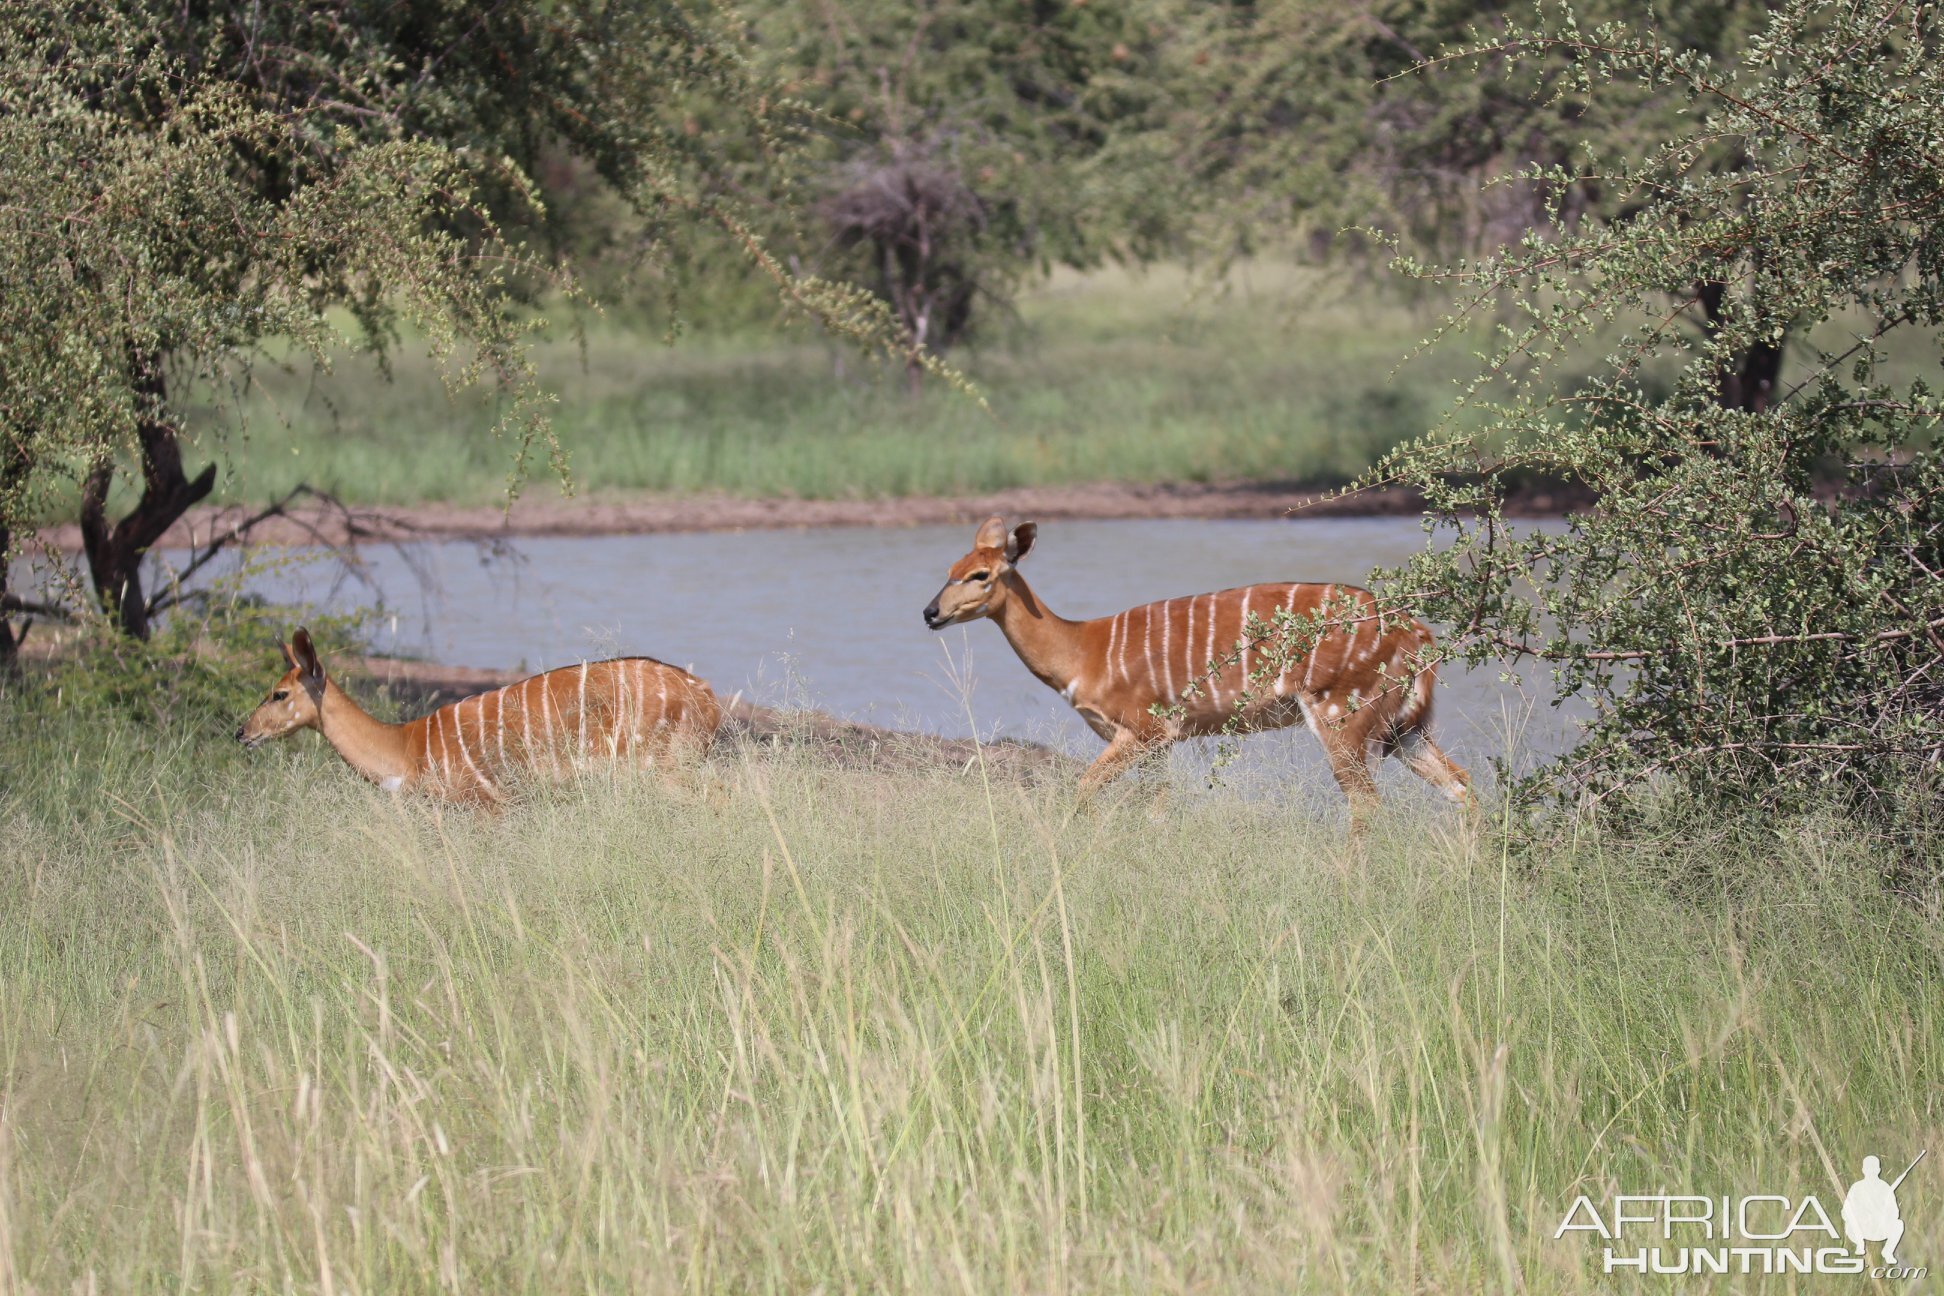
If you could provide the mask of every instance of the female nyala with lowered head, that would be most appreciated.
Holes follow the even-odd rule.
[[[1413,771],[1460,805],[1468,801],[1468,774],[1441,751],[1428,734],[1435,680],[1432,634],[1417,620],[1381,615],[1368,591],[1342,585],[1271,583],[1171,599],[1088,621],[1067,621],[1038,601],[1015,567],[1035,542],[1037,527],[1029,521],[1008,532],[1001,517],[992,517],[979,528],[971,551],[951,566],[946,584],[923,612],[932,630],[980,618],[993,619],[1028,669],[1070,703],[1109,746],[1080,779],[1083,799],[1139,760],[1182,738],[1307,724],[1320,740],[1356,819],[1377,796],[1370,764],[1383,755],[1398,754]],[[1278,655],[1270,628],[1282,613],[1299,620],[1297,651]]]
[[[389,724],[373,718],[327,677],[306,631],[300,628],[283,650],[289,669],[235,735],[248,748],[303,728],[316,728],[352,768],[388,791],[415,788],[456,800],[499,803],[521,776],[561,777],[592,759],[625,760],[667,769],[701,759],[710,747],[723,714],[710,686],[691,674],[647,657],[621,658],[553,670],[494,691],[470,697],[403,724]]]

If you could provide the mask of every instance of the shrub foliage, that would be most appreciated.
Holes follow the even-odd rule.
[[[0,165],[9,189],[0,255],[0,547],[50,505],[77,496],[91,577],[107,613],[132,636],[146,636],[154,606],[141,587],[142,554],[215,484],[215,466],[188,467],[171,395],[191,373],[222,383],[246,378],[250,362],[295,354],[323,362],[341,339],[384,353],[409,330],[443,360],[452,384],[494,383],[506,397],[496,433],[509,438],[515,487],[535,450],[560,461],[525,348],[532,318],[517,309],[522,289],[575,287],[562,269],[509,232],[545,227],[533,173],[543,156],[579,158],[639,216],[646,254],[665,260],[707,229],[767,271],[788,302],[859,338],[905,350],[884,307],[866,294],[785,270],[754,235],[751,160],[788,152],[805,114],[747,62],[743,33],[708,7],[535,0],[486,6],[429,0],[374,6],[343,0],[245,6],[105,1],[10,8],[0,26]],[[116,517],[120,476],[135,482],[137,498]],[[3,615],[19,603],[0,606],[0,663],[14,646]]]
[[[1887,0],[1791,0],[1732,65],[1617,23],[1585,30],[1563,9],[1466,52],[1567,61],[1566,94],[1671,90],[1688,102],[1684,128],[1636,161],[1596,156],[1527,174],[1557,196],[1551,222],[1497,256],[1432,269],[1404,259],[1407,271],[1462,284],[1472,310],[1505,309],[1502,345],[1463,400],[1489,411],[1478,432],[1445,428],[1398,451],[1375,474],[1421,486],[1448,538],[1387,577],[1388,589],[1452,628],[1447,651],[1474,663],[1504,658],[1549,666],[1562,694],[1591,704],[1586,741],[1524,788],[1600,799],[1651,776],[1776,805],[1833,782],[1863,793],[1912,784],[1892,774],[1935,769],[1944,743],[1944,478],[1935,441],[1941,405],[1934,383],[1944,311],[1944,27],[1935,8]],[[1504,512],[1509,487],[1536,472],[1592,488],[1601,502],[1558,528],[1511,525]],[[1554,387],[1562,357],[1621,329],[1596,376]],[[1624,199],[1609,218],[1572,220],[1563,199],[1590,178]]]

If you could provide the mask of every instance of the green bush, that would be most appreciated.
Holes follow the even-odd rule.
[[[226,736],[260,700],[282,668],[278,647],[296,624],[307,624],[322,643],[360,644],[363,618],[271,604],[241,592],[241,576],[216,583],[159,623],[159,629],[147,640],[132,640],[98,621],[85,623],[77,635],[45,665],[5,681],[13,714],[9,727],[45,727],[127,726],[130,732],[176,733],[191,743],[213,735]]]
[[[1584,741],[1521,788],[1599,801],[1663,778],[1710,797],[1784,808],[1835,793],[1889,822],[1934,796],[1944,728],[1944,480],[1935,434],[1944,407],[1934,386],[1944,308],[1944,78],[1938,13],[1875,0],[1838,4],[1791,0],[1732,67],[1619,24],[1583,32],[1563,9],[1545,29],[1516,28],[1473,54],[1567,60],[1566,92],[1591,96],[1630,86],[1687,95],[1690,125],[1635,163],[1588,155],[1583,167],[1533,172],[1559,199],[1553,222],[1502,255],[1434,271],[1404,259],[1406,271],[1462,284],[1474,310],[1509,303],[1512,319],[1488,371],[1459,403],[1477,426],[1452,425],[1397,452],[1376,473],[1422,486],[1441,530],[1440,543],[1385,581],[1387,592],[1451,627],[1446,648],[1465,661],[1538,661],[1592,713]],[[1536,472],[1597,491],[1600,503],[1559,529],[1515,528],[1503,514],[1508,483]],[[1616,319],[1629,324],[1600,372],[1560,389],[1548,381],[1563,351]],[[1610,218],[1575,222],[1564,196],[1593,179],[1620,197]],[[1915,343],[1927,361],[1893,379],[1888,362]],[[1648,381],[1650,368],[1672,364],[1674,380]]]

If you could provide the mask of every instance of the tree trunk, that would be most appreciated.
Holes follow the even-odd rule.
[[[1724,366],[1718,373],[1718,401],[1725,408],[1760,414],[1767,410],[1775,398],[1784,356],[1784,343],[1763,341],[1755,344],[1742,353],[1731,366]],[[1716,333],[1724,321],[1723,308],[1726,285],[1718,280],[1698,285],[1697,295],[1705,313],[1705,325],[1710,334]]]
[[[1721,399],[1730,407],[1757,414],[1764,412],[1775,398],[1783,357],[1783,346],[1779,343],[1760,342],[1743,354],[1739,368],[1725,377]]]
[[[14,629],[9,609],[9,567],[12,556],[12,537],[6,510],[12,506],[11,494],[24,484],[28,465],[27,449],[23,438],[21,442],[8,445],[0,462],[0,675],[11,673],[17,666],[20,636]]]
[[[19,647],[19,638],[14,629],[11,616],[7,609],[8,580],[11,545],[10,527],[0,521],[0,676],[11,674],[17,666]]]
[[[132,511],[111,527],[105,513],[115,468],[106,456],[95,463],[84,481],[80,521],[83,542],[93,584],[105,609],[124,632],[139,640],[149,637],[149,604],[142,590],[140,566],[149,548],[192,506],[212,491],[217,467],[212,462],[193,481],[185,476],[177,430],[166,420],[166,387],[159,353],[131,351],[132,384],[138,400],[137,431],[144,491]]]

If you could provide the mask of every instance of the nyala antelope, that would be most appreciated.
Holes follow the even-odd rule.
[[[444,706],[421,718],[394,725],[372,717],[328,678],[305,628],[282,647],[288,670],[238,730],[236,739],[251,748],[303,728],[316,729],[353,769],[386,790],[418,789],[455,800],[495,803],[505,800],[510,783],[522,776],[561,777],[591,759],[629,760],[670,771],[702,758],[712,743],[723,713],[710,686],[691,674],[647,657],[620,658],[561,668]]]
[[[1293,583],[1261,584],[1150,603],[1106,617],[1070,622],[1053,613],[1034,594],[1016,568],[1036,541],[1037,525],[1028,521],[1009,531],[996,515],[979,527],[971,551],[952,565],[945,585],[923,611],[926,625],[934,630],[981,618],[993,619],[1030,672],[1068,701],[1109,745],[1079,780],[1082,800],[1142,759],[1183,738],[1306,724],[1322,743],[1336,779],[1351,802],[1354,824],[1377,796],[1371,765],[1392,753],[1454,802],[1467,803],[1469,776],[1433,742],[1428,732],[1435,682],[1432,635],[1418,620],[1381,616],[1371,593],[1351,586]],[[1300,619],[1298,651],[1276,656],[1275,635],[1261,633],[1281,612]]]

